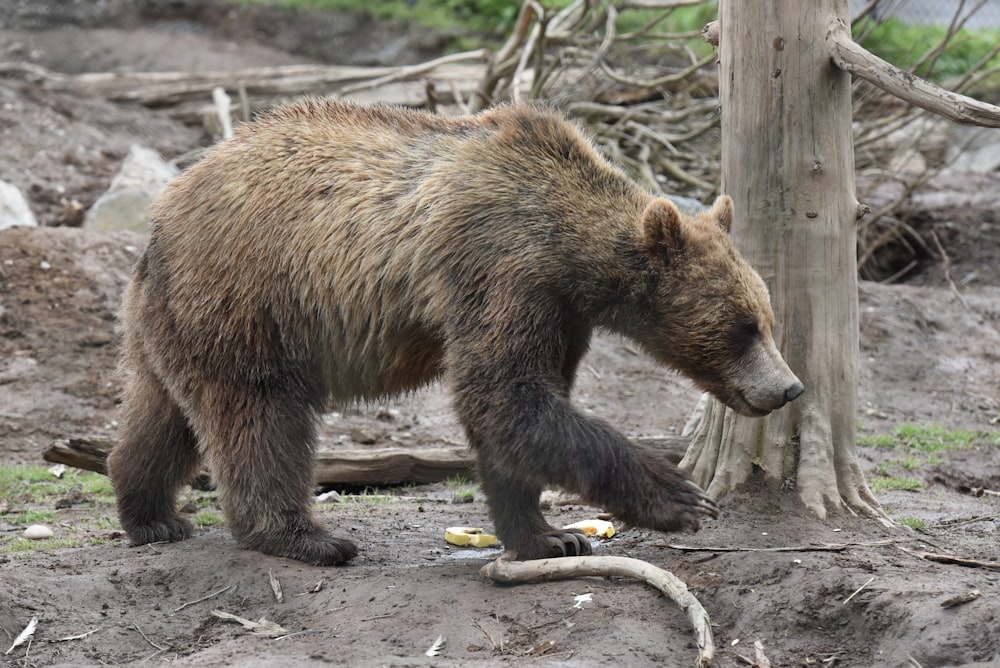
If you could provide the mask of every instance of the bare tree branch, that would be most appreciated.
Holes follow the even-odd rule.
[[[907,102],[960,123],[988,127],[1000,127],[1000,107],[949,91],[907,72],[903,71],[869,52],[854,41],[845,22],[837,20],[831,26],[827,34],[827,45],[834,65],[843,70],[868,81],[877,87]]]

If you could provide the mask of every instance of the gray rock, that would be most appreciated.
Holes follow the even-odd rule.
[[[665,196],[676,205],[681,212],[690,215],[696,215],[701,212],[705,211],[708,207],[698,200],[685,196],[669,194]]]
[[[148,232],[149,217],[148,207],[155,197],[178,172],[177,168],[164,160],[153,150],[137,144],[132,146],[121,167],[108,189],[87,212],[83,227],[103,231],[124,229],[138,232]]]
[[[998,171],[1000,167],[1000,129],[994,128],[968,127],[960,127],[958,131],[959,137],[956,143],[958,153],[951,166],[952,170],[962,172],[972,172],[982,174]]]
[[[0,229],[18,226],[37,226],[37,222],[20,190],[15,186],[4,181],[0,181]]]

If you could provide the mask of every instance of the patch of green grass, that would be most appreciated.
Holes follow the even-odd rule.
[[[20,484],[54,480],[53,474],[46,469],[41,467],[21,466],[2,466],[0,469],[0,493],[8,493],[12,486]]]
[[[460,475],[447,477],[443,482],[444,485],[451,488],[467,486],[475,483],[467,477]]]
[[[23,556],[30,553],[40,551],[45,552],[61,548],[78,547],[82,545],[82,541],[77,538],[55,538],[44,540],[31,540],[19,537],[6,542],[0,543],[0,554],[8,554],[12,556]]]
[[[106,499],[113,501],[114,497],[114,489],[110,479],[106,476],[94,473],[88,473],[80,477],[81,491],[85,494],[101,499],[102,501]]]
[[[906,446],[928,453],[954,450],[972,447],[977,444],[987,442],[988,434],[984,432],[976,432],[957,429],[951,430],[935,425],[915,425],[906,423],[896,428],[895,436]]]
[[[445,486],[452,489],[452,501],[455,503],[470,503],[474,501],[475,495],[479,488],[478,484],[460,475],[447,478],[444,481]]]
[[[351,500],[358,503],[377,504],[391,503],[395,500],[395,496],[386,493],[375,487],[365,487],[362,491],[356,494],[346,494],[341,496],[342,500]]]
[[[287,8],[312,8],[368,14],[376,19],[411,22],[456,36],[455,47],[462,49],[478,48],[487,43],[498,44],[510,34],[514,27],[521,4],[520,0],[419,0],[415,3],[404,0],[300,0],[231,0],[237,4],[264,3]],[[698,32],[707,22],[717,17],[717,3],[708,2],[694,6],[676,8],[655,25],[655,32],[672,33]],[[630,9],[620,13],[617,28],[619,33],[640,30],[661,14],[663,10]],[[572,0],[538,0],[540,4],[550,16],[571,4]],[[692,46],[706,46],[701,38],[690,41]]]
[[[28,525],[35,524],[50,524],[56,522],[56,515],[54,511],[46,510],[28,510],[13,517],[13,520],[17,523]]]
[[[27,540],[18,532],[0,533],[0,553],[17,555],[106,542],[111,539],[97,534],[121,530],[116,519],[112,519],[114,498],[112,485],[104,475],[68,468],[59,478],[43,467],[0,466],[0,498],[6,502],[11,510],[2,516],[5,521],[20,527],[36,524],[53,525],[59,522],[58,537],[44,540]],[[74,510],[64,513],[56,508],[59,500],[71,498]]]
[[[193,524],[198,527],[210,527],[223,525],[225,521],[223,516],[219,513],[208,510],[199,510],[192,518]]]
[[[907,517],[902,517],[897,520],[900,524],[902,524],[918,530],[923,530],[927,527],[924,521],[917,518]]]
[[[118,519],[107,516],[102,516],[93,521],[92,527],[93,529],[103,531],[121,531],[122,529]]]
[[[184,498],[193,502],[196,507],[200,509],[203,509],[211,507],[215,505],[217,501],[217,495],[213,492],[206,492],[195,490],[191,490],[189,494]]]
[[[56,477],[47,468],[26,466],[0,466],[0,497],[19,504],[52,502],[70,492],[75,490],[87,495],[98,497],[103,501],[113,499],[113,489],[107,477],[97,473],[68,468],[61,477]]]
[[[919,480],[915,478],[877,477],[869,481],[872,493],[879,493],[892,490],[915,491],[920,491],[924,484]]]
[[[858,445],[900,452],[900,458],[888,459],[878,464],[877,471],[878,475],[889,479],[899,467],[910,472],[915,472],[926,466],[936,466],[940,464],[939,453],[967,448],[992,444],[998,434],[982,431],[973,431],[958,429],[950,429],[936,425],[921,425],[906,423],[896,426],[890,433],[874,434],[858,438]],[[873,489],[876,485],[887,484],[872,481]]]
[[[857,440],[857,444],[865,447],[888,448],[892,448],[896,447],[897,443],[894,437],[890,434],[874,434],[872,435],[859,436]]]
[[[973,431],[958,429],[949,429],[936,425],[920,425],[905,423],[895,427],[891,432],[858,437],[858,446],[897,449],[909,449],[928,454],[961,449],[993,443],[1000,434],[983,431]]]
[[[908,25],[895,18],[890,18],[876,24],[866,18],[854,27],[854,34],[865,48],[902,69],[909,70],[929,49],[938,44],[947,32],[946,26],[930,26]],[[943,53],[932,63],[923,65],[916,70],[916,75],[939,82],[964,75],[1000,41],[1000,29],[969,30],[963,28],[954,35]],[[1000,64],[1000,55],[991,59],[987,67]]]
[[[512,29],[521,3],[502,0],[420,0],[414,3],[403,0],[381,0],[374,2],[367,0],[233,0],[238,4],[267,4],[291,9],[300,8],[322,9],[366,14],[378,20],[393,20],[401,22],[415,22],[421,26],[445,32],[457,33],[478,33],[496,38],[506,35]],[[568,0],[543,0],[541,4],[548,9],[557,9],[568,5]]]

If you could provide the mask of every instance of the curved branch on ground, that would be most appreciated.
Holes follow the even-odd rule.
[[[686,613],[694,628],[698,650],[697,665],[706,668],[711,665],[715,649],[709,616],[700,603],[683,582],[671,573],[639,559],[625,557],[601,556],[567,557],[526,561],[511,561],[506,554],[484,566],[479,573],[498,584],[512,584],[593,576],[610,577],[626,577],[641,580],[657,589],[672,600]]]

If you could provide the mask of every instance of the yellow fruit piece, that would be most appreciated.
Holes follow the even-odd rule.
[[[450,527],[445,530],[445,540],[449,543],[457,546],[482,547],[488,547],[496,544],[498,541],[496,535],[486,534],[482,528],[468,527]]]
[[[607,521],[595,519],[590,519],[574,523],[563,527],[565,529],[574,529],[581,530],[586,536],[595,536],[599,538],[606,539],[610,538],[615,535],[616,531],[613,525]]]

